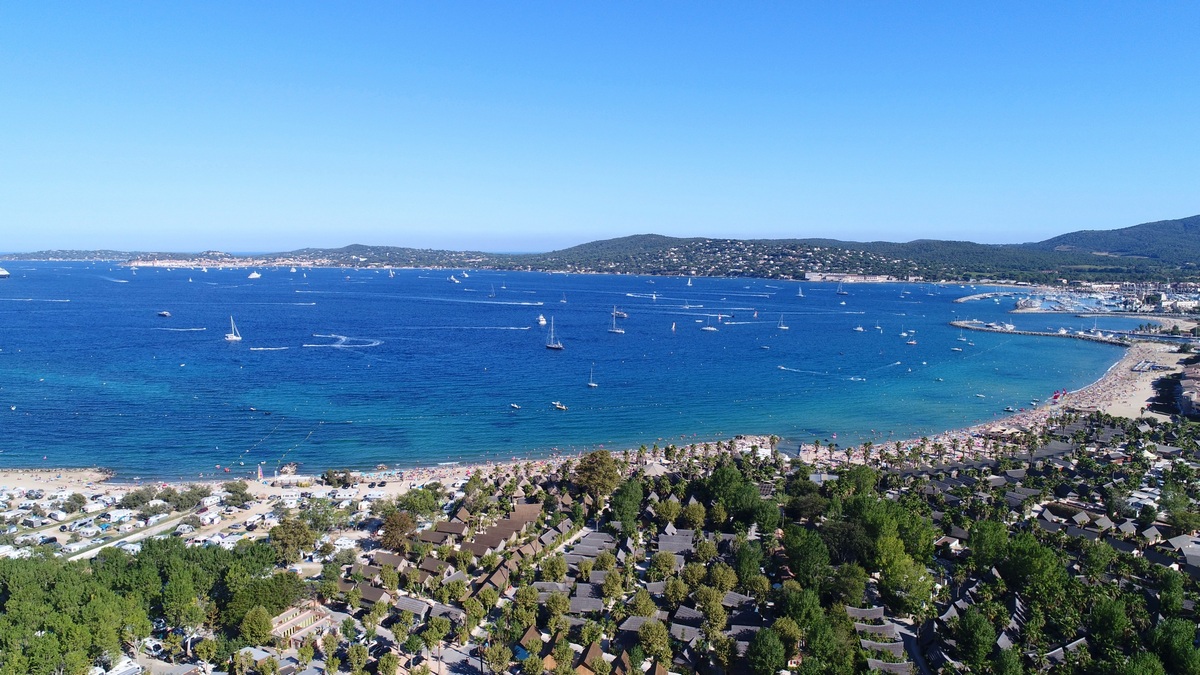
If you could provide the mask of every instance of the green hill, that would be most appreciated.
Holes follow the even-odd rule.
[[[1032,249],[1059,252],[1080,252],[1099,257],[1141,257],[1167,264],[1194,267],[1200,258],[1200,215],[1180,219],[1152,222],[1114,230],[1084,230],[1061,235],[1041,242],[1024,245]]]

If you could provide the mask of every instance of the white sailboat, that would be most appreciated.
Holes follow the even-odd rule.
[[[692,279],[690,276],[687,281],[687,286],[690,287],[692,286]]]
[[[563,350],[564,347],[560,340],[555,337],[554,322],[554,318],[551,316],[550,325],[550,330],[548,340],[546,344],[546,348],[554,350]]]
[[[797,296],[795,296],[799,298],[803,298],[805,297],[803,293],[802,287],[798,287],[797,292]]]
[[[587,384],[588,388],[595,388],[599,386],[594,380],[594,365],[589,372],[589,380]]]
[[[836,292],[837,295],[849,295],[849,292],[844,290],[842,282],[839,282]]]
[[[624,334],[625,330],[617,325],[616,321],[617,317],[614,312],[612,319],[612,325],[608,332],[616,334]]]
[[[225,335],[225,340],[233,342],[240,341],[243,339],[235,324],[232,316],[230,317],[231,327],[231,332]]]
[[[784,316],[782,313],[777,327],[780,330],[789,330],[789,326],[784,323]]]

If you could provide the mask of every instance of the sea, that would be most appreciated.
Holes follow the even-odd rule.
[[[105,467],[124,480],[185,480],[271,474],[294,461],[302,474],[343,467],[370,470],[533,458],[586,451],[709,441],[744,434],[778,435],[783,452],[816,440],[841,444],[913,438],[1001,418],[1006,407],[1025,408],[1061,389],[1076,389],[1095,381],[1122,356],[1119,347],[1072,339],[963,331],[948,325],[954,319],[1008,322],[1031,330],[1092,329],[1095,320],[1062,315],[1010,314],[1013,298],[955,299],[996,289],[980,286],[903,283],[837,284],[737,278],[696,278],[471,270],[288,268],[243,269],[126,267],[108,263],[12,262],[0,288],[0,467]],[[1130,328],[1136,320],[1099,320],[1100,329]],[[551,324],[562,350],[547,349]],[[232,320],[242,340],[228,341]]]

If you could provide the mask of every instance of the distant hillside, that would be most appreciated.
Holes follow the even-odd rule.
[[[546,253],[528,254],[496,254],[473,251],[454,251],[354,244],[336,249],[302,249],[285,253],[238,256],[215,251],[200,253],[125,253],[113,251],[48,251],[0,256],[0,259],[126,260],[140,264],[299,265],[364,267],[424,267],[513,269],[593,273],[796,278],[815,272],[870,274],[900,277],[918,276],[932,280],[1002,279],[1049,283],[1061,278],[1097,281],[1200,278],[1200,216],[1105,231],[1078,231],[1041,242],[1012,245],[989,245],[963,241],[919,240],[907,242],[857,242],[822,239],[752,240],[669,237],[650,233],[603,240]]]
[[[1152,222],[1114,230],[1086,230],[1069,233],[1040,242],[1024,245],[1032,249],[1060,252],[1081,252],[1095,256],[1144,257],[1164,263],[1194,268],[1200,257],[1200,215],[1181,219]]]

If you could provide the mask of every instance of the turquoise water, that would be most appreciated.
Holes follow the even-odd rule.
[[[396,271],[262,269],[262,279],[247,279],[248,270],[174,270],[60,263],[12,263],[12,278],[0,281],[0,466],[106,466],[124,477],[190,478],[213,472],[248,473],[261,463],[268,474],[283,461],[300,461],[305,473],[331,467],[412,466],[718,438],[740,433],[778,434],[785,448],[837,435],[838,443],[912,437],[993,419],[1005,408],[1093,382],[1120,357],[1120,348],[1074,340],[967,332],[965,343],[947,322],[956,317],[1002,322],[1011,303],[951,301],[982,289],[910,284],[846,285],[849,295],[836,295],[834,285],[738,279],[695,279],[619,276],[417,270]],[[553,320],[564,350],[548,350],[538,314]],[[224,340],[232,314],[244,339],[234,343]],[[616,321],[624,334],[611,333],[614,305],[629,315]]]

